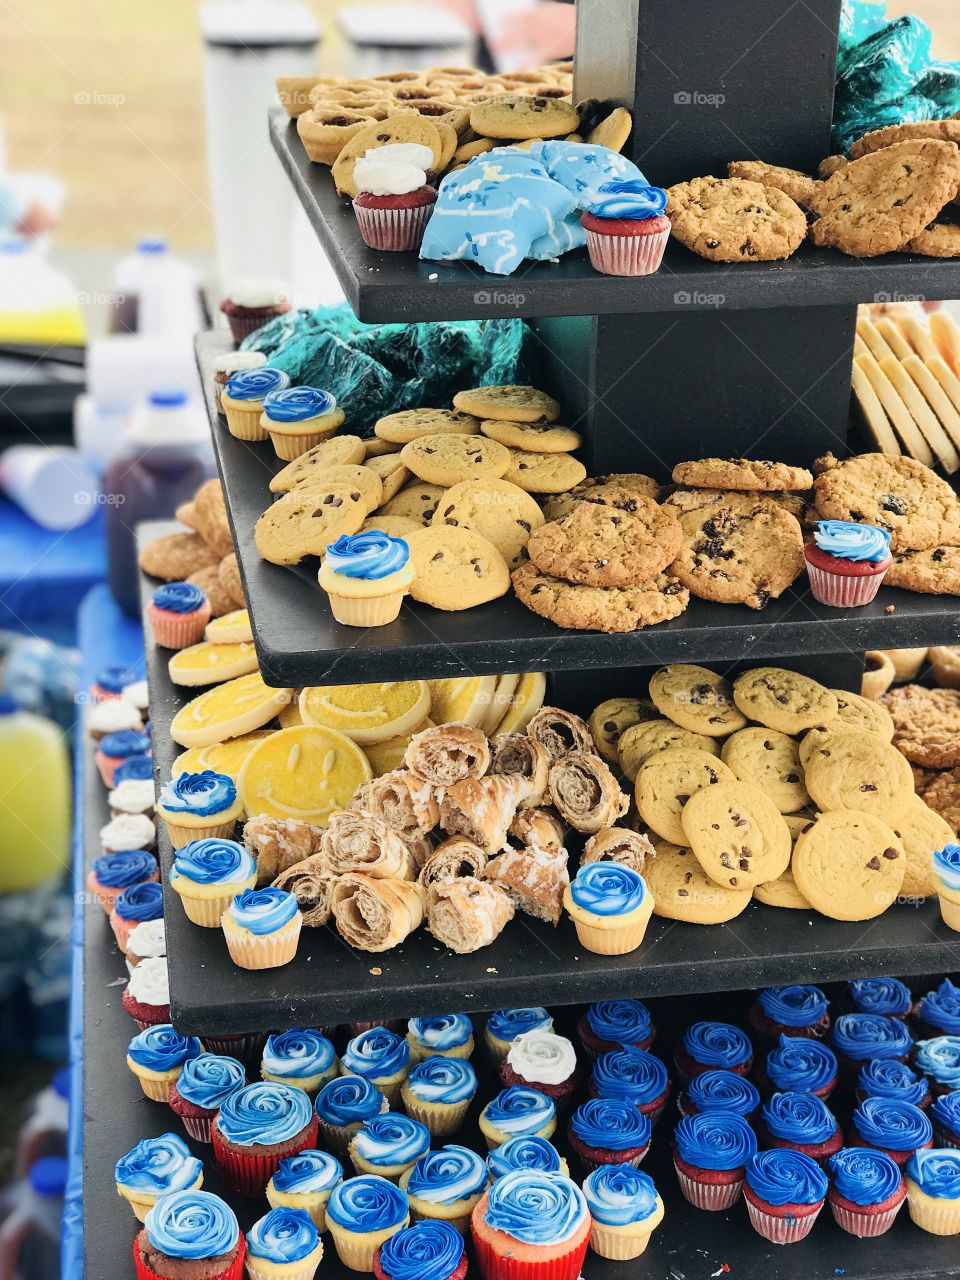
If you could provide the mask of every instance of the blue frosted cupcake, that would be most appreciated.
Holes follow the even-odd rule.
[[[154,1101],[167,1102],[169,1086],[179,1075],[185,1062],[200,1055],[205,1050],[197,1037],[185,1037],[176,1032],[171,1024],[159,1024],[143,1030],[129,1042],[126,1061],[129,1068],[137,1077],[146,1096]]]
[[[468,1265],[462,1236],[449,1224],[434,1220],[422,1220],[394,1234],[376,1252],[373,1263],[373,1273],[377,1280],[465,1280]]]
[[[832,1032],[832,1042],[845,1077],[850,1083],[854,1082],[862,1065],[870,1059],[891,1059],[907,1062],[912,1048],[913,1040],[905,1024],[898,1019],[875,1014],[850,1013],[836,1018]]]
[[[261,1074],[263,1079],[292,1085],[314,1095],[327,1083],[338,1076],[338,1063],[333,1044],[318,1031],[310,1029],[292,1029],[269,1037],[263,1051]]]
[[[444,1137],[454,1133],[460,1128],[477,1090],[477,1076],[470,1063],[460,1058],[428,1057],[415,1065],[401,1087],[401,1097],[407,1114],[425,1125],[433,1137]]]
[[[798,1151],[823,1164],[843,1146],[843,1135],[833,1114],[822,1100],[810,1093],[783,1092],[774,1094],[762,1107],[763,1134],[768,1147]]]
[[[106,914],[110,915],[117,899],[124,889],[146,882],[158,881],[159,875],[156,860],[152,854],[144,850],[137,850],[103,855],[95,859],[87,877],[87,888],[100,904]]]
[[[477,1123],[491,1151],[512,1137],[521,1136],[537,1136],[550,1139],[556,1130],[556,1108],[552,1099],[534,1089],[523,1086],[514,1086],[504,1089],[485,1106]]]
[[[161,919],[163,915],[163,893],[161,885],[156,881],[146,881],[124,888],[116,898],[109,918],[111,927],[120,950],[125,953],[129,937],[134,928],[141,923]]]
[[[118,1193],[129,1203],[139,1221],[143,1222],[148,1211],[161,1196],[180,1190],[199,1189],[203,1181],[203,1164],[192,1153],[182,1138],[171,1132],[155,1138],[143,1139],[115,1163],[115,1179]]]
[[[955,1236],[960,1233],[960,1154],[951,1149],[919,1150],[908,1162],[905,1175],[909,1213],[913,1222],[922,1229],[939,1236]]]
[[[872,1097],[865,1100],[853,1112],[853,1129],[849,1145],[870,1147],[884,1152],[899,1166],[903,1166],[916,1150],[933,1147],[933,1127],[930,1119],[924,1111],[910,1103],[881,1097]]]
[[[162,787],[156,803],[156,815],[163,819],[174,849],[179,849],[193,841],[205,838],[227,840],[232,836],[236,823],[244,810],[233,777],[208,769],[197,773],[183,772]]]
[[[520,1035],[533,1030],[544,1030],[549,1031],[553,1029],[553,1018],[545,1008],[539,1007],[498,1010],[490,1014],[485,1025],[484,1034],[485,1042],[496,1065],[500,1064],[505,1059],[513,1041]]]
[[[941,1147],[960,1149],[960,1090],[941,1095],[932,1106],[931,1113],[936,1144]]]
[[[910,1014],[913,1004],[913,999],[909,987],[899,979],[883,976],[853,980],[848,984],[847,991],[850,1000],[857,1012],[878,1014],[905,1020]]]
[[[733,1206],[739,1198],[743,1187],[746,1163],[757,1151],[757,1137],[746,1119],[731,1112],[708,1111],[680,1119],[674,1131],[674,1165],[681,1190],[685,1198],[698,1208],[711,1211],[725,1210]]]
[[[473,1024],[466,1014],[445,1014],[409,1019],[406,1039],[410,1048],[412,1065],[429,1057],[443,1056],[469,1060],[474,1048]]]
[[[296,895],[276,887],[247,888],[233,898],[221,918],[221,925],[231,960],[240,968],[255,970],[278,967],[291,962],[295,957],[302,926],[302,917]]]
[[[535,1280],[540,1276],[552,1280],[576,1280],[580,1275],[592,1228],[592,1221],[583,1192],[573,1181],[561,1174],[550,1174],[527,1170],[517,1170],[494,1182],[476,1206],[471,1217],[471,1231],[481,1275],[488,1280]]]
[[[918,1035],[923,1038],[930,1038],[945,1035],[960,1036],[960,986],[955,985],[949,978],[945,978],[936,989],[923,997],[918,1006],[917,1027]]]
[[[564,891],[563,904],[576,929],[579,944],[588,951],[603,955],[623,955],[637,950],[641,945],[653,910],[654,900],[642,876],[623,864],[601,861],[581,866]]]
[[[389,1111],[366,1120],[349,1144],[350,1157],[357,1174],[375,1174],[395,1182],[430,1148],[430,1133],[426,1126],[404,1114]]]
[[[269,1181],[285,1158],[316,1146],[317,1124],[309,1098],[302,1090],[270,1082],[255,1082],[235,1091],[223,1101],[211,1126],[211,1136],[218,1170],[225,1185],[237,1194],[254,1198],[262,1196]]]
[[[475,1152],[463,1146],[449,1145],[423,1155],[401,1176],[399,1186],[407,1193],[412,1221],[435,1219],[447,1222],[464,1235],[469,1227],[470,1214],[487,1187],[487,1168],[482,1158]]]
[[[245,1072],[241,1063],[232,1057],[204,1053],[185,1062],[177,1078],[169,1085],[167,1099],[169,1107],[181,1120],[188,1134],[196,1140],[209,1143],[211,1139],[210,1127],[218,1109],[231,1094],[246,1084]]]
[[[389,1107],[386,1098],[370,1080],[357,1076],[342,1076],[324,1086],[317,1095],[315,1109],[324,1145],[332,1151],[343,1161],[349,1160],[349,1142],[368,1119],[387,1111]]]
[[[590,1247],[600,1256],[615,1260],[629,1260],[639,1256],[645,1251],[653,1232],[663,1219],[664,1205],[651,1178],[631,1165],[607,1165],[588,1175],[583,1184],[583,1190],[592,1221]]]
[[[567,1162],[550,1142],[543,1138],[519,1136],[511,1139],[491,1151],[487,1158],[487,1172],[490,1183],[517,1169],[532,1169],[540,1172],[569,1174]]]
[[[138,1280],[163,1280],[170,1276],[201,1275],[207,1280],[239,1280],[243,1273],[245,1240],[232,1209],[218,1197],[199,1190],[182,1190],[160,1197],[147,1214],[144,1226],[134,1242],[133,1252]]]
[[[591,1079],[593,1096],[622,1098],[632,1103],[655,1125],[662,1115],[670,1095],[671,1087],[666,1067],[660,1059],[641,1049],[623,1047],[603,1054],[595,1062]]]
[[[261,422],[266,396],[290,386],[290,376],[282,370],[265,367],[237,371],[229,378],[221,392],[221,403],[230,434],[244,441],[266,441],[268,434]]]
[[[955,931],[960,931],[960,844],[951,842],[933,853],[933,879],[937,890],[942,920],[947,927]]]
[[[774,986],[761,991],[748,1013],[748,1019],[752,1030],[760,1037],[775,1044],[783,1035],[821,1039],[828,1033],[831,1024],[828,999],[820,988],[805,983],[785,986]]]
[[[272,440],[276,454],[283,461],[290,462],[333,434],[344,420],[344,412],[337,407],[336,399],[330,392],[307,386],[294,386],[269,392],[264,399],[260,425]],[[229,392],[232,379],[226,385]]]
[[[185,914],[194,923],[205,928],[220,928],[223,914],[229,907],[234,896],[255,885],[257,880],[257,865],[250,852],[239,842],[217,837],[206,837],[188,841],[177,850],[169,874],[170,887],[179,895]]]
[[[828,1046],[810,1038],[781,1035],[779,1044],[768,1053],[765,1063],[758,1075],[761,1084],[775,1091],[811,1093],[824,1100],[836,1089],[838,1074],[838,1062],[836,1056]]]
[[[921,1041],[916,1046],[914,1061],[915,1068],[926,1076],[930,1083],[931,1095],[935,1098],[944,1093],[960,1089],[960,1036],[941,1036]]]
[[[631,1047],[646,1050],[650,1048],[656,1034],[648,1009],[640,1001],[628,999],[595,1002],[590,1004],[578,1024],[578,1035],[589,1057],[594,1058],[621,1047]]]
[[[639,1167],[648,1151],[652,1132],[650,1120],[631,1103],[621,1098],[592,1098],[580,1105],[570,1118],[567,1127],[567,1139],[586,1174],[603,1165],[627,1163]]]
[[[675,1065],[685,1083],[701,1072],[710,1069],[718,1068],[731,1071],[739,1075],[748,1076],[753,1063],[753,1052],[749,1039],[741,1029],[728,1023],[712,1021],[702,1021],[694,1024],[687,1030],[675,1053]]]
[[[345,1181],[336,1187],[328,1200],[326,1220],[340,1259],[351,1270],[371,1273],[375,1254],[389,1238],[407,1226],[410,1221],[407,1195],[387,1179],[372,1175],[363,1175]]]
[[[799,1242],[809,1234],[823,1206],[828,1190],[827,1176],[816,1161],[800,1152],[786,1148],[757,1152],[746,1164],[744,1192],[751,1224],[760,1235],[772,1243],[780,1245]]]
[[[382,1027],[374,1027],[351,1039],[341,1059],[340,1068],[341,1075],[356,1075],[369,1080],[386,1097],[390,1108],[398,1104],[402,1085],[409,1072],[411,1057],[410,1045],[394,1033]]]
[[[872,1238],[885,1234],[892,1225],[906,1197],[906,1190],[899,1167],[886,1153],[867,1148],[849,1147],[837,1152],[829,1162],[832,1179],[828,1199],[833,1217],[841,1229],[859,1238]]]
[[[105,735],[99,739],[94,757],[103,782],[108,789],[112,789],[116,783],[116,772],[119,766],[129,759],[143,754],[151,749],[151,739],[147,734],[134,730],[120,730]]]
[[[858,1075],[856,1100],[859,1104],[869,1097],[880,1097],[908,1102],[925,1110],[930,1105],[931,1097],[926,1078],[918,1074],[908,1066],[896,1060],[875,1059],[864,1064]]]
[[[307,1213],[319,1231],[324,1231],[326,1204],[334,1188],[344,1180],[344,1171],[339,1161],[326,1151],[307,1149],[282,1160],[266,1186],[266,1199],[273,1208],[282,1207],[300,1209]]]
[[[715,1111],[731,1112],[749,1120],[760,1105],[760,1093],[750,1081],[730,1071],[719,1069],[711,1069],[694,1077],[678,1098],[678,1106],[681,1116],[686,1116]]]
[[[323,1254],[323,1245],[317,1227],[305,1211],[295,1208],[279,1207],[272,1209],[254,1223],[247,1235],[246,1269],[249,1280],[312,1280]]]

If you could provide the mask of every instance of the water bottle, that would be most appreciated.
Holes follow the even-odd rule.
[[[27,1117],[18,1134],[15,1161],[15,1175],[22,1178],[41,1157],[53,1155],[63,1156],[66,1152],[69,1114],[70,1067],[62,1067],[55,1072],[49,1085],[36,1094],[29,1107]]]
[[[8,447],[0,457],[0,485],[8,498],[15,502],[37,525],[49,530],[63,532],[79,527],[91,520],[95,512],[97,482],[95,475],[77,449],[65,446],[21,444]]]
[[[4,896],[28,892],[61,876],[70,863],[70,775],[67,749],[62,732],[50,721],[20,709],[16,701],[8,694],[0,694],[0,776],[7,784],[0,795],[0,926],[2,922]],[[0,927],[0,951],[7,944]]]
[[[116,333],[135,333],[158,337],[167,336],[190,339],[204,325],[198,276],[191,267],[173,255],[163,239],[150,237],[140,240],[134,252],[119,262],[114,273],[110,329]]]
[[[40,251],[22,239],[0,240],[0,343],[51,345],[82,345],[85,340],[85,329],[74,286],[66,275],[46,261]]]
[[[0,1227],[0,1280],[56,1280],[60,1272],[60,1231],[68,1169],[67,1160],[61,1156],[45,1156],[32,1164],[27,1178],[13,1185],[3,1198],[7,1213]]]

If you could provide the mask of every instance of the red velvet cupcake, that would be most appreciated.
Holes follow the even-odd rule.
[[[757,1152],[757,1137],[746,1118],[732,1113],[717,1111],[696,1114],[681,1119],[675,1130],[674,1164],[681,1190],[687,1200],[699,1208],[712,1211],[728,1210],[739,1198],[744,1180],[746,1163]]]
[[[168,1106],[181,1119],[188,1134],[198,1141],[211,1142],[211,1125],[220,1106],[232,1094],[245,1085],[246,1077],[242,1064],[235,1059],[205,1052],[184,1064],[179,1077],[168,1085]]]
[[[619,1098],[594,1098],[587,1101],[577,1108],[567,1125],[567,1140],[586,1174],[605,1164],[630,1164],[639,1167],[648,1151],[652,1132],[650,1120],[631,1103]]]
[[[220,305],[220,310],[226,317],[235,342],[240,343],[248,336],[277,316],[288,312],[292,305],[288,287],[282,282],[266,279],[247,279],[237,283]]]
[[[652,1023],[649,1012],[640,1001],[628,999],[596,1002],[590,1005],[578,1023],[577,1032],[581,1042],[589,1057],[594,1058],[622,1047],[633,1047],[644,1050],[649,1049],[655,1038],[656,1030]]]
[[[384,251],[414,251],[419,249],[427,221],[437,196],[435,190],[426,183],[426,174],[433,168],[434,158],[430,148],[413,143],[396,143],[369,150],[355,162],[353,178],[356,191],[353,206],[362,238],[369,247]]]
[[[635,277],[653,274],[660,266],[671,230],[670,220],[663,214],[667,203],[666,192],[639,179],[605,182],[595,192],[580,220],[585,232],[591,264],[595,270],[604,274]]]
[[[124,1011],[136,1021],[141,1031],[153,1026],[170,1022],[170,1000],[166,957],[144,958],[134,967],[120,1000]]]
[[[917,1150],[933,1147],[934,1142],[932,1121],[926,1113],[914,1104],[900,1100],[875,1096],[867,1098],[853,1111],[853,1128],[850,1139],[851,1147],[868,1147],[884,1152],[899,1166],[903,1166]]]
[[[144,1226],[132,1244],[137,1280],[187,1280],[192,1276],[209,1280],[241,1280],[244,1268],[245,1238],[230,1207],[217,1196],[198,1190],[184,1190],[161,1196],[146,1215]]]
[[[751,1225],[762,1237],[777,1245],[796,1243],[809,1234],[823,1206],[828,1190],[828,1179],[818,1164],[801,1152],[776,1149],[757,1153],[746,1163],[744,1193]]]
[[[817,987],[806,983],[768,988],[762,991],[748,1011],[748,1020],[751,1030],[759,1037],[773,1044],[777,1044],[782,1036],[824,1039],[831,1026],[827,996]]]
[[[753,1053],[751,1043],[746,1035],[740,1028],[724,1022],[704,1021],[694,1024],[688,1029],[675,1052],[674,1061],[684,1083],[706,1070],[715,1069],[727,1070],[743,1076],[749,1076],[753,1063]]]
[[[827,1196],[834,1219],[843,1230],[859,1238],[877,1237],[889,1230],[908,1193],[897,1164],[884,1153],[866,1148],[844,1148],[830,1159],[830,1169],[833,1179]]]
[[[422,1219],[396,1233],[376,1250],[373,1261],[373,1273],[377,1280],[395,1280],[419,1274],[441,1277],[445,1280],[465,1280],[468,1269],[463,1237],[450,1223],[439,1219]]]
[[[857,607],[867,604],[875,598],[885,573],[892,563],[889,532],[875,526],[835,520],[818,521],[813,541],[804,546],[804,553],[812,594],[821,603],[837,607]]]
[[[520,1085],[531,1087],[552,1099],[559,1113],[568,1107],[579,1086],[581,1078],[573,1045],[569,1040],[550,1031],[535,1030],[518,1036],[513,1042],[504,1061],[499,1066],[500,1079],[505,1087]]]
[[[843,1135],[835,1118],[823,1101],[814,1094],[795,1092],[774,1093],[762,1108],[762,1136],[770,1148],[799,1151],[821,1164],[843,1147]]]

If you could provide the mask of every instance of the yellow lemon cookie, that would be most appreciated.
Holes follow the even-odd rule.
[[[298,726],[304,723],[299,709],[298,694],[284,707],[280,711],[277,718],[281,728],[289,728]]]
[[[427,681],[431,699],[430,717],[438,724],[451,723],[461,723],[478,728],[484,721],[491,701],[496,690],[497,676],[472,676],[463,678],[439,679]],[[498,732],[504,732],[503,727],[498,727]]]
[[[691,848],[708,876],[724,887],[741,889],[776,879],[790,864],[792,842],[789,829],[772,800],[759,788],[735,780],[708,786],[695,793],[682,808],[681,819],[686,844]]]
[[[321,726],[306,725],[278,731],[251,751],[242,767],[238,781],[238,788],[247,816],[264,815],[280,819],[294,819],[325,828],[332,811],[345,808],[360,785],[372,777],[371,767],[362,750],[342,733]]]
[[[513,697],[521,676],[509,674],[498,676],[496,686],[489,705],[487,714],[480,726],[485,734],[489,737],[493,735],[512,703]]]
[[[434,727],[434,721],[427,717],[409,732],[400,734],[380,742],[364,744],[363,750],[372,768],[374,777],[379,777],[385,774],[405,767],[405,753],[411,737],[428,728]]]
[[[895,901],[902,887],[907,864],[904,848],[891,827],[872,814],[843,809],[820,815],[812,827],[797,838],[791,866],[797,887],[817,911],[831,918],[841,920],[867,920],[879,915]]]
[[[202,747],[244,735],[268,723],[290,699],[292,690],[268,687],[257,671],[206,690],[178,711],[169,728],[174,742],[186,747]]]
[[[394,681],[363,684],[321,686],[304,688],[299,695],[299,709],[303,723],[337,730],[356,742],[362,744],[382,741],[410,731],[428,715],[432,704],[427,681],[420,680],[406,682]]]
[[[270,736],[274,730],[258,730],[226,741],[202,747],[193,747],[182,753],[174,761],[171,772],[174,778],[183,772],[197,773],[207,769],[236,778],[244,761],[251,750],[259,743]]]
[[[499,733],[524,732],[527,726],[542,706],[546,695],[546,676],[541,672],[521,674],[510,705],[494,732]]]
[[[220,683],[258,670],[257,656],[252,642],[230,643],[214,643],[206,640],[177,652],[169,659],[168,668],[171,682],[183,686],[199,686]]]
[[[214,644],[235,644],[251,642],[253,638],[248,609],[238,609],[210,620],[205,630],[205,639]]]

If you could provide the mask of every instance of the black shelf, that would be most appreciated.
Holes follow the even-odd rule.
[[[698,310],[733,310],[855,304],[904,295],[938,298],[960,295],[960,263],[934,260],[911,254],[890,255],[867,262],[805,244],[789,261],[733,265],[707,262],[672,239],[658,273],[641,279],[603,276],[592,269],[585,249],[563,255],[557,263],[526,263],[510,276],[493,276],[470,264],[421,261],[414,253],[385,253],[369,249],[360,238],[350,199],[338,196],[328,168],[311,163],[285,110],[275,106],[268,117],[271,142],[359,320],[370,322],[403,322],[521,315],[529,319],[548,316],[661,313],[677,318]],[[655,163],[646,161],[649,180],[656,181]]]

